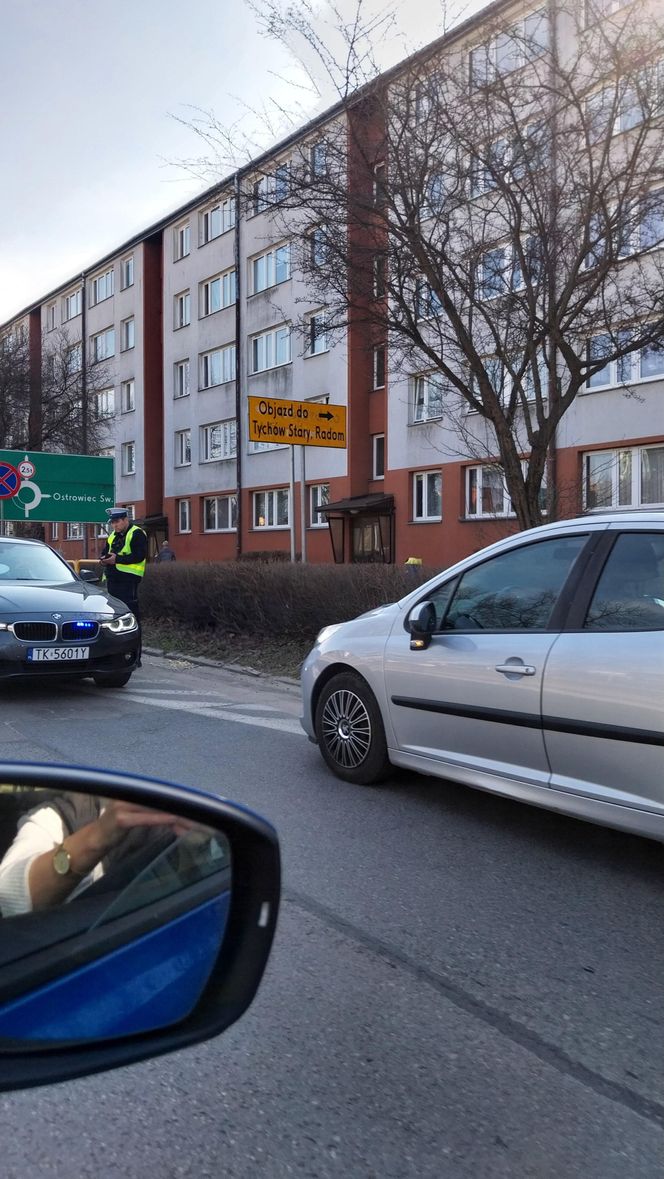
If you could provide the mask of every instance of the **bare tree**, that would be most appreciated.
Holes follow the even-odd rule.
[[[664,337],[664,30],[652,3],[641,0],[611,17],[571,0],[553,0],[536,13],[483,26],[481,44],[459,37],[436,43],[386,74],[378,75],[372,41],[381,27],[362,20],[363,0],[358,0],[354,20],[338,23],[346,50],[333,57],[316,9],[302,3],[280,8],[254,0],[270,34],[291,47],[298,37],[310,72],[314,60],[336,88],[338,101],[324,127],[300,136],[292,149],[288,183],[274,177],[274,164],[246,170],[243,194],[248,207],[270,201],[275,227],[296,238],[298,267],[307,280],[303,303],[326,306],[326,331],[359,329],[371,347],[388,342],[391,374],[424,375],[446,425],[455,424],[460,454],[480,455],[495,463],[522,528],[557,513],[555,464],[557,428],[580,392],[612,366],[629,397],[634,376],[660,371]],[[300,330],[312,330],[303,310]]]

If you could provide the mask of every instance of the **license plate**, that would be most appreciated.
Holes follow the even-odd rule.
[[[27,653],[28,661],[37,662],[71,662],[85,660],[89,658],[89,646],[78,647],[68,647],[42,648],[29,648]]]

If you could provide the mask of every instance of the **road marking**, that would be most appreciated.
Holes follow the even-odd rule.
[[[298,719],[285,717],[250,716],[231,711],[228,706],[203,701],[155,699],[149,696],[125,691],[122,695],[122,700],[130,699],[133,704],[142,704],[169,710],[184,711],[218,720],[225,720],[237,723],[251,725],[305,736]]]

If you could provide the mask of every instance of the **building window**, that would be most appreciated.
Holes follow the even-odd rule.
[[[66,524],[66,540],[82,540],[84,537],[84,527],[82,523],[77,523],[71,522]]]
[[[59,538],[59,525],[56,521],[51,524],[51,540],[56,542]]]
[[[441,520],[442,516],[442,476],[440,471],[422,472],[413,475],[413,521],[421,521]]]
[[[231,419],[226,421],[205,425],[200,428],[200,462],[204,463],[235,458],[237,451],[237,426],[235,420]]]
[[[50,331],[54,330],[56,326],[56,304],[52,304],[47,307],[46,318],[46,322],[47,330]]]
[[[235,378],[236,358],[235,344],[231,344],[199,356],[199,389],[204,390],[222,384]]]
[[[385,434],[373,435],[372,442],[372,479],[383,479],[385,474]]]
[[[205,317],[231,305],[236,302],[236,270],[231,269],[200,284],[199,290],[200,294],[200,316]]]
[[[179,467],[191,465],[191,428],[186,429],[175,432],[175,466]]]
[[[664,507],[664,446],[660,445],[589,452],[583,455],[583,495],[584,509],[588,511],[616,508]]]
[[[203,501],[203,532],[222,532],[235,530],[237,526],[237,498],[235,494],[228,495],[205,497]]]
[[[312,178],[323,176],[325,174],[327,166],[327,146],[325,140],[320,140],[309,147],[309,171]]]
[[[177,510],[178,532],[182,534],[191,532],[191,501],[188,499],[182,499],[177,501]]]
[[[191,301],[190,292],[187,290],[175,295],[174,300],[174,326],[176,330],[181,328],[190,324],[191,318]]]
[[[386,379],[386,351],[385,346],[380,346],[374,349],[373,356],[373,387],[376,389],[385,387]]]
[[[131,475],[135,474],[136,468],[136,449],[134,440],[122,444],[121,451],[121,471],[123,475]]]
[[[291,276],[290,245],[284,244],[270,250],[251,260],[250,265],[251,289],[253,295],[273,286],[287,281]]]
[[[253,528],[258,529],[272,529],[288,527],[290,522],[289,507],[289,492],[287,488],[281,488],[272,490],[257,492],[253,492]]]
[[[95,416],[97,420],[113,417],[115,412],[115,394],[113,388],[109,388],[96,393],[94,397],[94,402]]]
[[[386,256],[382,253],[374,255],[373,264],[373,297],[380,300],[386,296]]]
[[[312,356],[329,351],[329,344],[326,313],[318,311],[308,317],[307,326],[307,355]]]
[[[442,374],[438,373],[429,373],[414,377],[412,383],[412,423],[418,423],[441,418],[443,414],[443,394],[444,384]]]
[[[494,37],[488,42],[471,51],[470,56],[470,83],[472,90],[490,84],[498,78],[510,73],[547,52],[549,45],[549,24],[546,9],[542,8],[528,15]]]
[[[289,326],[283,326],[253,337],[250,342],[250,358],[251,372],[256,373],[291,362],[291,330]]]
[[[625,385],[647,380],[653,380],[664,376],[664,344],[650,344],[616,360],[608,361],[597,371],[586,379],[586,389],[606,388]],[[596,364],[613,351],[616,347],[608,333],[593,338],[587,342],[587,364]]]
[[[174,368],[174,398],[180,398],[190,395],[190,366],[189,359],[185,359],[175,363]]]
[[[91,336],[91,341],[92,363],[97,363],[109,359],[115,355],[115,331],[113,327]]]
[[[200,216],[200,244],[203,245],[233,228],[235,224],[235,197],[229,197],[203,212]]]
[[[122,382],[121,386],[120,409],[121,413],[124,414],[135,410],[135,382],[133,378]]]
[[[325,231],[322,226],[318,226],[311,230],[308,235],[309,245],[309,257],[310,263],[313,268],[317,268],[326,264],[329,259],[329,242]]]
[[[191,234],[189,221],[181,224],[174,229],[174,260],[177,261],[190,254],[191,244]]]
[[[91,305],[93,306],[113,296],[114,292],[114,270],[111,268],[106,272],[93,278],[91,282],[90,295]]]
[[[507,489],[502,469],[496,464],[466,468],[466,516],[474,518],[510,516],[514,514],[510,498]]]
[[[121,351],[125,351],[135,347],[135,319],[132,317],[122,321],[121,327]]]
[[[385,205],[387,196],[386,179],[386,167],[385,163],[381,161],[374,166],[373,175],[373,185],[372,194],[374,207],[378,209],[383,209]]]
[[[309,513],[310,527],[327,527],[327,521],[324,515],[317,510],[330,502],[330,489],[328,483],[319,484],[311,485],[309,489],[309,503],[310,509]]]
[[[252,211],[253,215],[257,215],[266,209],[270,203],[270,185],[269,187],[270,176],[264,175],[252,183]]]
[[[434,318],[440,315],[442,311],[442,302],[437,292],[433,290],[428,281],[424,279],[419,279],[416,284],[415,299],[415,305],[416,317],[418,321]]]
[[[81,314],[82,298],[82,294],[80,288],[74,292],[64,297],[63,302],[63,321],[65,322]]]
[[[66,370],[68,375],[73,375],[80,372],[82,368],[82,345],[78,343],[67,349],[66,356]]]
[[[120,265],[121,283],[121,289],[124,290],[134,285],[134,257],[131,255],[121,261]]]

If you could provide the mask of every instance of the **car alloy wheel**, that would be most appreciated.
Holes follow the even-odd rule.
[[[348,673],[334,676],[322,691],[316,714],[316,731],[322,754],[330,768],[340,777],[352,782],[369,785],[384,777],[389,767],[384,730],[378,705],[368,685],[358,676]]]

